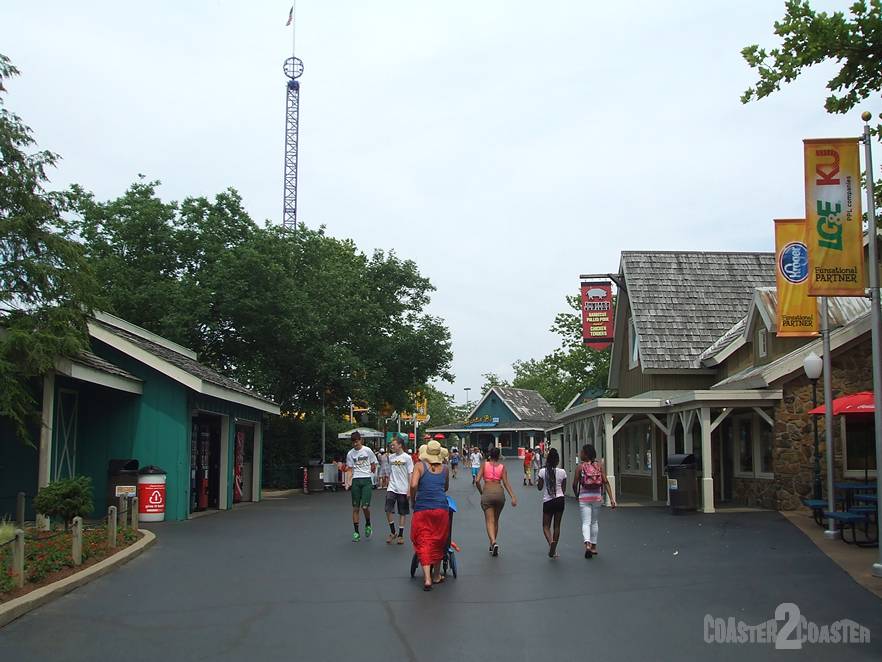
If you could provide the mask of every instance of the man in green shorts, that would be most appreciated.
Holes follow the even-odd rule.
[[[377,464],[377,459],[373,451],[364,445],[359,432],[355,430],[351,436],[353,447],[347,454],[346,463],[348,471],[352,472],[352,482],[351,486],[352,500],[352,518],[354,530],[352,538],[353,542],[360,542],[359,526],[360,518],[359,510],[363,509],[365,516],[365,537],[370,538],[372,533],[370,509],[372,494],[372,476]]]

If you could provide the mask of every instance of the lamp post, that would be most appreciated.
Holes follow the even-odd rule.
[[[464,387],[464,390],[466,394],[466,407],[468,407],[469,403],[469,393],[471,389],[471,387]]]
[[[804,360],[803,367],[807,378],[811,381],[812,387],[812,408],[818,407],[817,398],[817,382],[821,375],[823,366],[822,359],[812,351]],[[814,436],[814,458],[813,481],[813,499],[822,499],[819,439],[817,417],[812,414],[812,420]],[[826,452],[830,452],[829,448]]]

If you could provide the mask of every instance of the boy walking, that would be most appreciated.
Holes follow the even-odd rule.
[[[477,476],[481,467],[483,457],[477,446],[474,446],[469,457],[472,477],[472,485],[476,483]]]
[[[372,533],[370,508],[372,495],[372,477],[377,465],[377,459],[373,451],[364,445],[359,432],[355,430],[351,436],[353,447],[347,454],[346,465],[352,476],[351,486],[352,502],[352,517],[354,532],[352,538],[352,542],[360,542],[359,526],[360,520],[360,509],[364,511],[365,519],[365,538],[370,538]]]
[[[399,438],[394,438],[391,443],[391,451],[389,455],[390,469],[385,504],[385,511],[390,529],[390,533],[386,540],[387,544],[391,544],[397,539],[397,544],[404,545],[404,533],[406,517],[410,511],[408,496],[411,476],[414,467],[412,457],[402,449],[402,443]],[[399,525],[397,531],[394,519],[394,511],[397,510],[399,517]]]

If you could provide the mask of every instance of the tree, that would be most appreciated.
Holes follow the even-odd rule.
[[[94,281],[80,245],[66,237],[72,235],[72,228],[63,215],[71,207],[67,194],[45,190],[48,171],[60,158],[50,151],[35,151],[36,142],[31,131],[17,115],[7,110],[0,95],[0,249],[0,415],[11,420],[19,438],[28,443],[32,442],[29,429],[38,417],[33,385],[34,379],[52,369],[59,357],[76,355],[87,347],[86,319],[94,299]],[[4,55],[0,54],[0,80],[16,76],[20,73]]]
[[[481,392],[479,397],[486,393],[491,388],[495,386],[506,387],[511,385],[508,381],[504,379],[497,374],[492,372],[482,373],[482,377],[484,378],[484,384],[482,385]]]
[[[774,24],[774,33],[783,40],[779,46],[768,50],[756,44],[745,47],[741,52],[747,63],[759,76],[755,86],[748,88],[741,97],[743,103],[764,98],[779,90],[782,83],[790,83],[812,66],[829,61],[839,64],[838,72],[826,84],[830,92],[823,104],[829,113],[844,114],[882,89],[882,69],[878,66],[882,55],[882,0],[860,1],[851,5],[849,17],[843,12],[826,13],[813,10],[807,0],[788,0],[785,4],[785,16]]]

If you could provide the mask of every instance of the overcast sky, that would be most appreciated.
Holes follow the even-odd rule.
[[[439,385],[462,401],[467,386],[475,399],[485,371],[510,376],[512,361],[545,355],[558,345],[548,328],[567,294],[578,292],[579,273],[616,270],[621,249],[773,250],[772,218],[803,216],[801,138],[858,135],[860,109],[848,117],[825,115],[822,104],[831,68],[814,71],[770,99],[744,107],[738,97],[754,78],[738,52],[749,43],[773,44],[772,23],[783,15],[784,0],[590,2],[323,0],[297,1],[297,55],[302,58],[299,218],[309,226],[326,225],[331,235],[353,238],[363,250],[390,249],[415,260],[437,288],[431,310],[446,319],[453,336],[455,384]],[[63,155],[52,182],[59,188],[77,181],[103,198],[117,197],[140,174],[163,181],[162,195],[170,200],[238,188],[253,219],[281,221],[285,87],[281,64],[291,51],[291,31],[285,25],[291,0],[154,2],[143,3],[6,0],[0,25],[0,48],[24,74],[7,85],[6,103],[34,129],[40,145]],[[849,2],[812,2],[818,8],[846,8]]]

